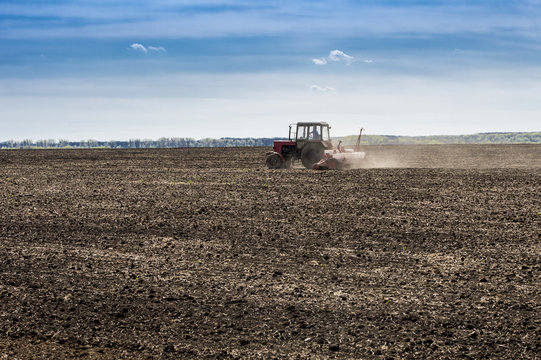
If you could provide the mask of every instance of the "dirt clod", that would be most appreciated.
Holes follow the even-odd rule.
[[[329,348],[330,351],[339,351],[340,347],[338,344],[332,344],[334,345],[330,345]]]

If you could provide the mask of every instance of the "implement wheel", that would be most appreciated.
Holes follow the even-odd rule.
[[[310,143],[305,145],[302,149],[301,154],[301,161],[304,166],[308,169],[312,169],[313,165],[318,162],[323,158],[324,152],[324,146],[318,142]]]
[[[273,154],[269,154],[266,159],[266,164],[269,169],[278,169],[282,168],[282,160],[279,154],[277,153],[271,153]]]

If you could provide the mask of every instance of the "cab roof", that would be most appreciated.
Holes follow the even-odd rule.
[[[298,126],[329,126],[328,123],[324,122],[299,122],[295,124]]]

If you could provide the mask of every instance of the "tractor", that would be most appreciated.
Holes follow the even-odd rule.
[[[340,142],[335,149],[331,140],[329,131],[330,127],[326,122],[300,122],[289,126],[289,138],[287,141],[283,140],[274,141],[273,151],[267,153],[266,164],[269,169],[291,168],[294,161],[301,160],[303,166],[309,169],[325,170],[330,169],[338,169],[350,162],[364,159],[364,153],[359,151],[360,134],[354,152],[344,148]]]
[[[289,125],[289,137],[288,141],[274,141],[273,152],[267,153],[266,163],[269,169],[291,168],[293,161],[300,160],[306,168],[311,169],[314,164],[321,160],[324,154],[325,150],[332,150],[333,146],[329,134],[329,124],[322,122],[301,122]]]

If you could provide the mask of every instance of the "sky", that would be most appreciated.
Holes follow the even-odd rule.
[[[333,136],[356,134],[361,126],[369,134],[404,135],[451,135],[511,131],[541,131],[541,0],[399,0],[249,0],[52,0],[48,1],[0,0],[0,141],[31,139],[107,140],[154,139],[161,137],[287,137],[288,124],[303,121],[327,121],[331,126]]]

